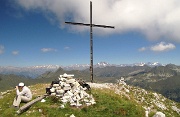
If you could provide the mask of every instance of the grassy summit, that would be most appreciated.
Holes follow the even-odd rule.
[[[96,102],[96,104],[90,106],[86,106],[78,107],[80,108],[70,106],[68,103],[65,106],[65,108],[61,108],[61,106],[62,102],[58,99],[60,98],[50,96],[46,98],[45,97],[46,102],[40,102],[40,101],[31,106],[28,110],[23,113],[19,115],[16,114],[16,110],[10,107],[12,104],[13,99],[15,95],[15,91],[13,90],[8,91],[8,93],[4,94],[0,99],[0,116],[3,117],[13,117],[17,116],[24,117],[71,117],[69,116],[73,115],[76,117],[145,117],[145,109],[142,107],[151,107],[152,109],[153,110],[149,113],[149,117],[151,117],[158,111],[160,111],[166,114],[166,117],[172,117],[172,116],[176,117],[180,116],[178,113],[172,110],[172,105],[176,105],[179,106],[179,104],[174,104],[176,103],[167,99],[166,99],[160,95],[159,94],[155,95],[156,94],[139,88],[127,86],[124,87],[129,87],[130,91],[129,93],[126,93],[122,91],[122,90],[118,92],[118,88],[98,88],[92,87],[91,91],[87,91],[87,93],[92,94]],[[42,95],[45,93],[45,88],[49,86],[49,84],[37,84],[35,85],[29,86],[33,93],[34,100],[37,96]],[[160,104],[165,105],[166,109],[158,107],[159,106],[155,104]],[[20,106],[24,105],[22,102]]]
[[[92,89],[90,93],[93,95],[96,101],[96,104],[88,107],[84,106],[79,108],[68,106],[70,105],[66,104],[64,109],[60,108],[61,102],[55,97],[49,97],[45,98],[46,102],[38,102],[36,103],[25,112],[20,115],[21,116],[24,117],[22,116],[28,117],[26,116],[32,117],[36,117],[40,116],[49,117],[47,116],[55,117],[59,116],[60,117],[68,117],[73,114],[74,116],[79,117],[119,117],[124,116],[133,117],[137,116],[140,117],[144,117],[144,109],[139,105],[133,101],[129,100],[126,98],[122,98],[118,95],[112,92],[111,90],[107,89],[106,90],[102,89]],[[16,114],[16,110],[9,108],[12,104],[13,99],[15,95],[15,91],[11,90],[13,91],[9,91],[9,93],[5,94],[0,100],[0,115],[3,117],[9,116],[13,117],[14,116],[20,116],[18,115]],[[43,84],[39,84],[29,87],[31,88],[34,95],[34,98],[45,93],[45,88],[49,85]],[[22,107],[23,103],[21,103]]]

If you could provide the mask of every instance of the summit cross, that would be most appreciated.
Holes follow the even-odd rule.
[[[102,25],[92,24],[92,3],[90,0],[90,24],[81,23],[71,22],[64,22],[67,24],[77,25],[84,26],[89,26],[90,28],[90,74],[91,72],[90,79],[92,83],[94,81],[93,76],[93,36],[92,27],[96,27],[107,28],[116,28],[113,26]]]

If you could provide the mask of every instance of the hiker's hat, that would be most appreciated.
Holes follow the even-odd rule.
[[[18,86],[24,86],[24,83],[22,82],[20,82]]]

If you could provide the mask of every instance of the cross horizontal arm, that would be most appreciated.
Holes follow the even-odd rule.
[[[81,23],[69,22],[64,22],[67,24],[77,25],[84,26],[90,26],[90,24]],[[113,26],[100,25],[92,24],[92,27],[96,27],[109,28],[116,28]]]

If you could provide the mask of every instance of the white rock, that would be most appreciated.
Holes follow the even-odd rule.
[[[74,103],[70,103],[71,106],[76,106],[76,105],[75,101]]]
[[[73,115],[73,114],[69,116],[71,117],[76,117]]]
[[[180,109],[175,106],[172,106],[172,109],[178,113],[180,113]]]
[[[40,114],[42,111],[42,109],[39,109]]]
[[[62,89],[61,86],[56,87],[56,90],[61,90]]]
[[[63,99],[69,99],[71,97],[69,96],[63,96]]]
[[[94,101],[90,101],[91,104],[96,104],[96,102]]]
[[[94,102],[95,102],[94,98],[91,98],[91,101]]]
[[[130,91],[129,90],[125,88],[125,92],[129,93]]]
[[[41,102],[46,102],[46,100],[44,99],[42,99]]]
[[[65,74],[59,76],[62,78],[62,77],[65,78],[70,78],[74,76],[73,74],[69,74],[63,73]]]
[[[60,82],[60,86],[63,87],[65,83],[64,82]]]
[[[67,80],[64,78],[60,77],[59,80],[65,82]]]
[[[64,95],[60,94],[56,94],[56,97],[62,97]]]
[[[71,96],[73,96],[73,93],[69,91],[66,92]]]
[[[51,93],[51,96],[56,96],[56,93]]]
[[[150,112],[146,111],[145,112],[145,117],[148,117],[148,113]]]
[[[86,103],[87,106],[90,106],[92,104],[90,103]]]
[[[74,93],[75,96],[79,94],[78,93],[76,90]]]
[[[156,112],[156,114],[152,117],[165,117],[165,114],[161,112]]]
[[[60,89],[62,90],[56,90],[57,93],[62,94],[64,93],[64,90]]]
[[[159,95],[157,93],[153,93],[153,94],[156,98],[158,100],[159,99]]]
[[[70,99],[70,103],[74,103],[74,101],[71,97]]]
[[[73,83],[75,87],[77,87],[81,85],[76,81]]]
[[[65,86],[63,89],[66,91],[71,89],[71,87],[69,86]]]
[[[53,86],[50,90],[51,93],[54,93],[55,92],[55,88]]]
[[[62,109],[66,107],[62,104],[60,107]]]
[[[89,100],[88,99],[84,99],[84,102],[89,102]]]
[[[66,87],[70,87],[70,84],[65,83],[64,86]]]
[[[62,100],[60,100],[64,103],[68,102],[68,100],[64,99]]]
[[[53,87],[59,87],[59,84],[53,84]]]
[[[75,105],[77,106],[78,107],[82,106],[83,105],[79,103]]]
[[[79,107],[83,105],[81,104],[77,104],[78,105],[75,105]]]
[[[68,79],[70,80],[66,80],[66,83],[70,84],[71,82],[73,84],[75,81],[75,79]]]

